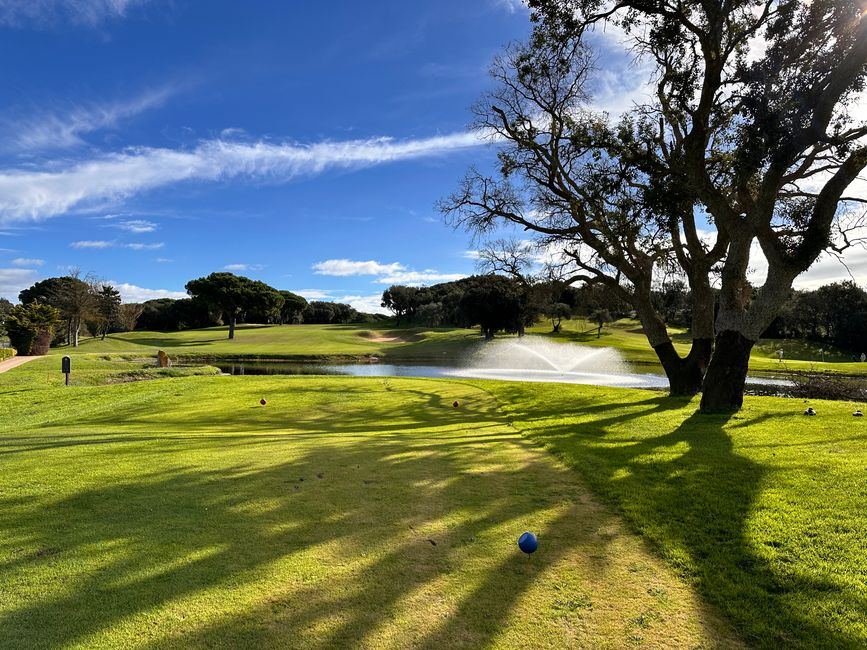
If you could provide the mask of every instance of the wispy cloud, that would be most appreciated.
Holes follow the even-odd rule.
[[[315,289],[292,289],[291,292],[301,296],[308,300],[331,300],[334,292],[329,290]]]
[[[70,247],[77,249],[97,249],[120,248],[124,248],[137,251],[150,250],[158,250],[164,248],[165,242],[149,243],[121,243],[113,241],[99,240],[83,240],[70,243]]]
[[[524,0],[492,0],[493,5],[500,9],[512,14],[526,10],[527,6]]]
[[[46,262],[42,259],[32,258],[16,258],[11,261],[11,265],[21,267],[34,266],[42,266]]]
[[[19,268],[0,268],[0,297],[4,297],[16,303],[20,291],[32,285],[37,280],[37,274],[35,270]]]
[[[371,260],[367,261],[356,261],[345,259],[332,259],[314,264],[312,268],[317,274],[333,276],[346,276],[369,275],[390,274],[405,270],[405,268],[402,264],[398,263],[383,264],[379,262]]]
[[[115,287],[119,292],[124,302],[143,302],[149,300],[164,298],[180,299],[189,297],[185,292],[162,289],[153,289],[140,287],[136,285],[127,283],[121,283],[114,281],[107,282]]]
[[[458,274],[440,273],[432,269],[428,269],[423,271],[405,271],[392,274],[378,279],[377,282],[381,284],[386,284],[421,285],[433,283],[455,281],[467,277],[466,274]]]
[[[170,86],[148,91],[130,100],[100,105],[94,104],[82,105],[55,111],[27,111],[23,118],[20,110],[4,116],[0,124],[0,131],[4,135],[2,146],[6,151],[31,152],[62,149],[84,145],[83,136],[100,130],[116,128],[122,120],[131,118],[148,110],[162,106],[174,91]]]
[[[224,270],[229,271],[257,271],[265,268],[263,264],[259,264],[235,263],[233,264],[228,264],[223,267]]]
[[[39,220],[100,202],[121,200],[148,190],[186,181],[209,182],[239,178],[284,182],[303,175],[316,175],[330,169],[351,169],[445,154],[454,151],[478,146],[483,143],[475,134],[463,132],[421,139],[405,140],[386,138],[307,144],[205,140],[192,150],[141,147],[76,163],[65,167],[57,163],[42,171],[15,168],[0,170],[0,225],[13,221]]]
[[[115,245],[113,242],[101,240],[83,240],[70,243],[70,247],[77,249],[103,249],[112,247]]]
[[[154,222],[146,220],[137,220],[126,220],[111,224],[110,227],[136,234],[148,233],[156,230],[158,226]]]
[[[93,27],[111,19],[123,18],[134,7],[146,4],[150,0],[0,0],[0,24],[15,26],[34,24],[38,26],[68,23],[85,25]]]
[[[349,305],[360,312],[369,313],[390,313],[387,309],[382,307],[382,293],[368,295],[344,295],[338,299],[338,301]]]

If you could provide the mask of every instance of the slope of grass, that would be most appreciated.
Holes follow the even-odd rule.
[[[798,339],[792,340],[774,340],[760,340],[751,353],[750,367],[751,371],[774,372],[837,372],[856,375],[867,374],[867,363],[853,362],[852,356],[833,347]],[[556,340],[594,346],[613,347],[621,351],[627,360],[636,363],[658,365],[658,359],[647,341],[638,322],[626,319],[605,325],[599,337],[597,324],[581,319],[573,319],[562,323],[560,333],[551,333],[550,323],[540,323],[528,330],[533,333],[546,335]],[[675,347],[681,355],[687,355],[691,342],[690,332],[682,328],[669,328]],[[779,359],[778,352],[781,348],[784,352],[783,363]]]
[[[643,392],[560,385],[554,391],[527,384],[490,384],[514,425],[535,441],[546,445],[587,479],[595,492],[624,513],[633,526],[650,540],[673,567],[693,581],[710,602],[723,609],[751,645],[764,648],[867,648],[867,419],[851,417],[856,404],[811,401],[819,415],[805,418],[801,399],[747,398],[744,410],[731,417],[698,415],[696,401],[680,401]]]
[[[96,385],[117,370],[109,360],[83,356],[76,360],[82,383],[65,389],[50,357],[0,376],[0,648],[262,648],[394,648],[735,647],[733,635],[621,520],[593,498],[574,473],[510,427],[492,396],[477,385],[453,381],[300,377],[214,377],[168,378],[130,384]],[[520,555],[514,541],[526,528],[539,533],[540,549],[530,560]]]
[[[373,328],[368,324],[353,325],[291,325],[277,326],[249,325],[238,327],[235,340],[228,340],[226,326],[166,333],[141,331],[112,334],[104,341],[97,339],[83,339],[79,349],[63,347],[52,350],[53,354],[72,354],[105,353],[155,355],[158,350],[164,350],[172,357],[236,358],[315,359],[334,357],[367,357],[371,356],[431,360],[454,356],[478,342],[478,333],[467,329],[441,328]]]

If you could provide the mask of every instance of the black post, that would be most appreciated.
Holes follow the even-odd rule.
[[[69,382],[71,370],[71,360],[69,356],[63,356],[62,359],[62,371],[65,375],[65,385],[69,387]]]

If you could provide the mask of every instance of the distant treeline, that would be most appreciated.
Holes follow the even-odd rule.
[[[867,349],[867,292],[851,280],[825,285],[813,290],[792,290],[778,316],[763,334],[763,338],[780,339],[805,339],[817,342],[830,343],[844,350],[858,354]],[[655,306],[670,325],[689,327],[691,318],[689,294],[683,282],[672,282],[654,294]]]
[[[456,281],[433,285],[429,287],[391,286],[383,293],[382,306],[388,308],[397,319],[397,324],[408,323],[424,326],[480,327],[485,337],[490,338],[498,331],[523,333],[525,327],[537,322],[542,316],[550,319],[554,330],[558,330],[562,319],[578,315],[603,323],[628,315],[629,306],[601,287],[591,286],[577,288],[557,282],[529,282],[493,274],[473,276]]]

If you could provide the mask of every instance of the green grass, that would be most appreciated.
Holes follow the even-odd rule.
[[[757,343],[751,354],[750,367],[751,371],[772,372],[823,372],[828,371],[854,375],[867,374],[867,363],[851,362],[851,355],[830,346],[798,339],[790,340],[763,339]],[[658,359],[647,341],[638,322],[625,319],[604,326],[601,335],[597,338],[598,327],[589,321],[577,319],[562,322],[560,333],[552,334],[550,323],[543,322],[529,329],[531,333],[546,335],[556,340],[594,346],[613,347],[621,351],[627,360],[634,363],[658,365]],[[689,352],[691,341],[690,333],[682,328],[669,328],[676,349],[683,357]],[[777,352],[782,348],[784,352],[784,359],[781,364]]]
[[[79,385],[62,388],[55,358],[36,361],[0,376],[0,648],[167,648],[212,647],[394,648],[737,647],[730,629],[614,514],[591,495],[577,474],[519,435],[486,385],[452,381],[326,377],[187,377],[105,385],[122,367],[108,360],[85,356],[76,360]],[[531,560],[520,556],[514,541],[526,529],[538,531],[542,548]]]
[[[94,338],[83,339],[79,349],[64,347],[53,349],[54,354],[112,353],[155,356],[158,350],[164,350],[172,357],[228,358],[321,359],[338,357],[357,358],[375,356],[395,359],[434,360],[453,356],[477,343],[479,338],[478,332],[466,329],[442,328],[437,329],[384,327],[374,329],[370,324],[356,325],[295,325],[273,326],[250,325],[238,327],[235,340],[228,340],[226,326],[166,333],[142,331],[113,334],[104,341]]]
[[[530,385],[491,384],[512,423],[534,441],[546,445],[587,480],[596,493],[623,513],[637,531],[650,540],[670,565],[693,582],[708,601],[724,611],[751,646],[767,648],[867,648],[867,420],[851,417],[856,404],[811,401],[819,416],[804,418],[802,400],[747,397],[744,410],[733,416],[708,416],[697,413],[697,400],[683,401],[641,392],[592,387],[560,386],[553,390]]]
[[[155,357],[157,350],[163,349],[173,358],[260,358],[305,360],[366,359],[372,356],[391,361],[451,362],[482,344],[477,330],[449,328],[379,327],[360,325],[344,325],[240,326],[235,340],[227,340],[227,328],[221,327],[167,333],[140,331],[110,335],[106,340],[83,339],[79,349],[64,347],[53,349],[52,354],[116,354]],[[753,352],[750,365],[752,371],[776,373],[798,371],[829,371],[855,375],[867,374],[867,363],[851,362],[851,356],[831,348],[823,357],[820,345],[798,340],[788,341],[769,340],[759,342]],[[636,321],[623,320],[604,326],[601,337],[597,339],[595,324],[576,319],[563,322],[561,333],[551,334],[549,323],[541,323],[529,329],[529,333],[549,337],[556,341],[617,348],[631,363],[648,365],[661,372],[657,358]],[[690,336],[685,330],[672,328],[671,333],[678,351],[685,355],[689,350]],[[777,349],[785,350],[783,364],[778,360]]]

